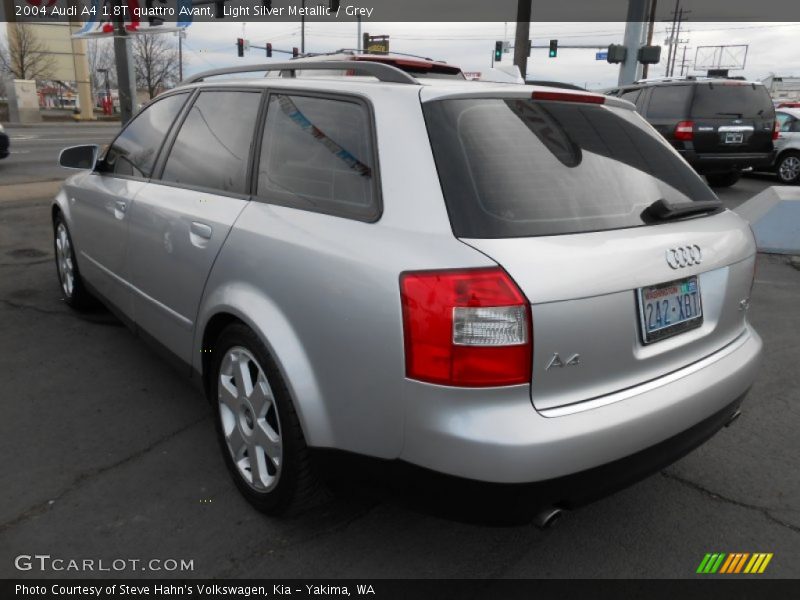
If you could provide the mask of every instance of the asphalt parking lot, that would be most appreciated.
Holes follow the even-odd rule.
[[[336,486],[325,503],[305,515],[281,520],[258,515],[239,495],[227,474],[215,440],[211,410],[198,391],[104,310],[78,316],[62,302],[53,262],[48,197],[17,199],[9,188],[0,196],[0,438],[0,577],[80,576],[92,573],[19,572],[13,562],[19,554],[46,554],[61,558],[193,560],[193,572],[110,573],[117,576],[290,577],[482,577],[691,577],[706,552],[771,552],[775,555],[763,577],[800,577],[800,369],[800,311],[800,272],[781,257],[760,255],[750,319],[766,342],[762,371],[736,423],[675,465],[626,490],[567,515],[556,527],[542,531],[531,525],[485,526],[430,510],[377,480],[356,478],[352,485]],[[732,208],[773,181],[765,176],[746,179],[721,195]]]

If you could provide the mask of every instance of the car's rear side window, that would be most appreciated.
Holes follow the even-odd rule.
[[[697,83],[695,96],[691,112],[692,117],[718,118],[723,117],[750,118],[770,118],[774,110],[769,94],[764,86],[751,84],[728,82]]]
[[[437,100],[424,104],[424,112],[443,191],[454,233],[459,237],[492,238],[533,236],[573,233],[639,226],[647,223],[642,211],[659,198],[676,203],[716,198],[700,178],[633,110],[567,102],[537,102],[527,99],[480,99]]]
[[[367,106],[359,101],[333,98],[297,95],[272,94],[269,102],[259,161],[257,196],[271,203],[366,221],[375,220],[379,214],[375,161],[371,129],[371,119]]]
[[[689,102],[691,98],[693,87],[690,85],[667,85],[663,86],[657,86],[652,88],[650,100],[647,109],[647,118],[669,118],[682,119],[688,114]]]
[[[187,97],[188,93],[169,95],[157,100],[142,111],[116,138],[107,152],[101,170],[105,172],[128,177],[150,177],[158,153],[165,138]]]
[[[247,175],[253,133],[257,126],[260,101],[262,96],[260,92],[226,91],[211,91],[200,92],[188,113],[173,144],[161,177],[161,181],[240,194],[249,193]]]

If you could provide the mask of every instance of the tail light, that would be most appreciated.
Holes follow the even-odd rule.
[[[774,123],[772,135],[772,139],[773,141],[778,139],[780,134],[781,128],[780,122],[777,119]]]
[[[407,377],[426,382],[444,385],[470,387],[490,387],[529,383],[531,378],[532,344],[530,307],[525,297],[507,273],[499,268],[409,272],[401,275],[400,281]]]
[[[689,141],[693,141],[694,129],[694,121],[680,121],[676,126],[674,132],[674,137],[676,140]]]

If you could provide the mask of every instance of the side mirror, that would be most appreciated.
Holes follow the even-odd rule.
[[[99,155],[100,149],[99,145],[82,145],[80,146],[75,146],[63,149],[59,156],[59,166],[74,169],[94,169]]]

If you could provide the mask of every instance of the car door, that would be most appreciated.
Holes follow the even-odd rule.
[[[139,193],[130,215],[128,263],[133,291],[134,317],[137,325],[184,362],[190,363],[193,328],[199,303],[209,271],[233,224],[249,200],[252,146],[262,100],[261,91],[228,90],[203,90],[197,95],[168,143],[159,167],[160,172]]]
[[[740,81],[697,82],[690,112],[690,118],[694,124],[694,148],[697,153],[717,154],[768,153],[774,149],[772,139],[775,115],[771,99],[764,86]]]
[[[127,266],[125,259],[127,250],[129,215],[135,197],[146,184],[165,138],[188,95],[184,93],[171,95],[158,100],[146,108],[120,132],[93,173],[82,179],[81,183],[65,188],[70,199],[74,242],[78,251],[78,260],[82,276],[106,299],[128,317],[132,317],[132,307]]]
[[[800,149],[800,120],[787,112],[778,111],[775,115],[779,125],[779,135],[774,145],[778,155],[786,148]]]

